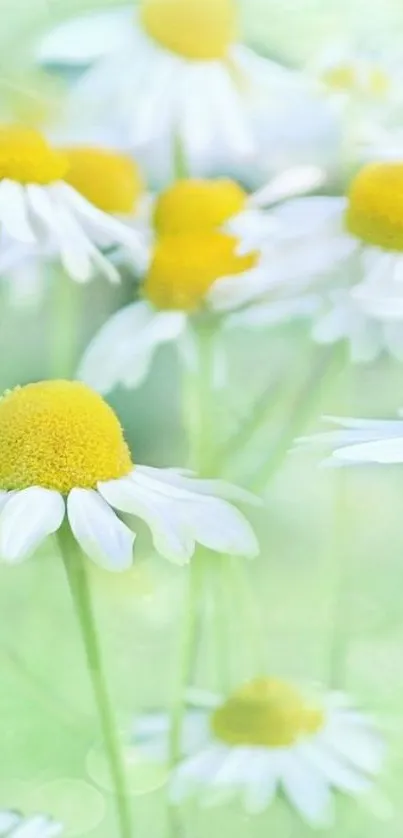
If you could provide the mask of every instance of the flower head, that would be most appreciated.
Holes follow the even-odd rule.
[[[140,20],[145,32],[161,46],[180,56],[192,60],[214,60],[224,58],[237,33],[237,10],[234,0],[140,0]]]
[[[284,793],[289,802],[310,825],[320,827],[329,826],[333,819],[332,790],[356,796],[369,790],[381,768],[384,752],[384,743],[371,720],[357,710],[346,696],[334,693],[312,692],[285,681],[269,677],[260,677],[242,686],[226,698],[209,696],[203,707],[200,696],[189,706],[184,725],[182,745],[183,759],[173,772],[170,789],[171,799],[176,802],[194,794],[204,802],[219,802],[241,793],[246,811],[250,814],[260,812],[272,803],[278,790]],[[142,750],[163,759],[167,752],[169,718],[160,714],[141,718],[135,729],[135,738]]]
[[[126,158],[96,149],[66,150],[53,149],[43,135],[35,129],[18,126],[2,126],[0,130],[0,222],[4,231],[0,247],[0,269],[3,273],[10,269],[10,249],[13,265],[18,265],[27,255],[45,260],[59,257],[67,273],[78,282],[86,282],[98,271],[105,274],[110,281],[119,281],[118,271],[102,252],[103,247],[121,245],[133,259],[142,261],[143,249],[139,235],[111,214],[134,206],[139,188],[139,182],[135,167]]]
[[[156,550],[170,560],[183,563],[191,559],[197,541],[214,550],[242,555],[255,555],[258,549],[255,537],[245,518],[225,498],[253,502],[254,498],[247,493],[221,481],[198,480],[176,471],[134,466],[117,417],[100,396],[79,381],[47,381],[27,385],[5,394],[0,404],[0,559],[10,563],[21,562],[34,552],[45,538],[59,529],[66,514],[72,531],[83,551],[97,563],[109,570],[124,570],[131,566],[134,534],[112,509],[142,518],[151,529]]]
[[[154,226],[159,235],[169,235],[179,233],[198,233],[210,231],[220,227],[245,209],[247,202],[247,194],[235,180],[223,179],[181,179],[161,192],[157,198],[154,207]]]
[[[388,251],[403,252],[403,162],[383,162],[370,164],[362,168],[353,180],[350,186],[347,198],[346,223],[347,230],[353,235],[365,243]]]

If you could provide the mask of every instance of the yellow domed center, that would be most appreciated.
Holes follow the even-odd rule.
[[[62,150],[70,166],[64,179],[94,205],[105,212],[127,214],[133,212],[144,189],[140,172],[136,164],[129,156],[102,149],[89,147],[75,147]]]
[[[241,256],[235,252],[238,242],[235,237],[216,231],[197,233],[188,233],[181,235],[162,236],[156,243],[151,263],[144,287],[145,296],[158,308],[180,310],[191,312],[196,310],[203,304],[203,299],[214,282],[222,277],[241,273],[253,267],[257,261],[257,254],[253,253]]]
[[[165,48],[185,58],[197,60],[213,60],[225,57],[229,47],[236,37],[237,19],[235,0],[142,0],[140,8],[140,20],[147,34]]]
[[[196,179],[184,179],[178,181],[161,193],[156,202],[154,212],[154,224],[158,234],[169,234],[207,231],[219,227],[235,215],[241,212],[245,207],[247,196],[243,189],[234,181],[227,179],[208,180]]]
[[[345,222],[349,232],[366,243],[392,251],[403,252],[403,164],[386,162],[370,164],[364,167],[353,180],[348,195],[348,205],[345,218]]]
[[[9,179],[24,184],[39,184],[44,185],[64,178],[68,168],[68,161],[62,153],[51,148],[43,136],[34,129],[17,126],[2,126],[0,130],[0,179]]]
[[[324,720],[323,711],[309,703],[293,686],[282,681],[270,678],[259,678],[243,686],[213,712],[211,723],[212,731],[217,738],[231,745],[279,747],[292,745],[302,737],[316,732],[323,726]]]
[[[114,412],[100,396],[82,383],[59,380],[31,384],[6,393],[0,401],[0,488],[8,490],[39,486],[67,493],[75,487],[94,488],[99,481],[119,478],[129,473],[133,467],[130,454],[119,422]]]
[[[325,71],[322,76],[322,80],[326,86],[333,90],[348,93],[360,93],[377,98],[382,98],[390,91],[390,80],[387,74],[381,67],[377,66],[358,67],[347,63],[336,64]]]

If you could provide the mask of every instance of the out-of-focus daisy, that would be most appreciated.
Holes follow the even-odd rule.
[[[46,37],[39,50],[39,60],[46,64],[79,65],[95,61],[72,92],[72,110],[89,123],[101,125],[106,121],[116,129],[116,135],[137,153],[146,147],[158,158],[158,149],[164,148],[173,168],[178,144],[189,171],[193,173],[211,173],[211,162],[229,164],[251,160],[256,156],[257,148],[252,110],[269,103],[271,98],[280,99],[288,85],[295,85],[295,74],[256,54],[239,42],[236,0],[141,0],[137,13],[130,7],[84,16],[60,26]]]
[[[123,156],[92,149],[60,150],[51,147],[43,136],[36,130],[19,126],[2,126],[0,130],[0,221],[2,232],[0,243],[0,273],[6,273],[27,256],[60,259],[67,273],[77,282],[87,282],[96,272],[103,273],[112,283],[119,280],[118,270],[101,250],[108,247],[121,246],[128,252],[133,260],[143,264],[144,254],[140,235],[114,216],[119,210],[123,213],[137,200],[140,186],[134,163]]]
[[[270,246],[267,253],[251,250],[248,246],[250,238],[263,238],[270,224],[263,209],[291,192],[305,191],[321,181],[322,173],[315,167],[302,167],[285,173],[249,197],[239,184],[229,179],[206,180],[183,179],[160,193],[150,205],[149,228],[153,230],[154,242],[150,248],[150,259],[141,288],[143,300],[132,304],[114,314],[90,343],[79,369],[79,377],[101,392],[107,392],[118,384],[128,387],[139,386],[147,374],[154,352],[160,344],[191,335],[191,325],[203,314],[211,316],[223,309],[236,308],[274,285],[278,291],[284,277],[271,276]],[[281,294],[286,295],[288,290],[283,287]]]
[[[403,463],[403,420],[393,420],[328,417],[327,420],[340,427],[335,430],[327,431],[301,439],[299,443],[305,446],[318,446],[330,452],[330,456],[326,463],[330,465],[377,464]]]
[[[251,556],[258,552],[257,542],[249,523],[229,501],[257,502],[255,496],[222,481],[201,480],[175,469],[163,469],[134,465],[117,417],[100,396],[81,383],[66,381],[45,381],[6,392],[0,402],[0,559],[13,565],[28,558],[46,538],[60,528],[66,515],[73,534],[84,552],[94,561],[109,570],[121,571],[131,566],[135,535],[113,510],[142,518],[151,530],[156,551],[171,561],[184,564],[192,557],[197,541],[210,549],[229,554]]]
[[[261,812],[272,803],[278,792],[282,792],[305,821],[314,826],[327,826],[334,820],[332,790],[358,796],[369,790],[381,768],[384,750],[383,742],[371,719],[356,709],[348,697],[337,693],[310,693],[287,682],[264,676],[244,685],[227,698],[209,698],[204,707],[200,705],[189,707],[183,729],[182,760],[172,773],[170,797],[176,802],[194,794],[207,804],[217,803],[239,793],[249,814]],[[165,759],[168,745],[169,721],[167,715],[153,713],[140,719],[135,728],[135,742],[152,758]]]
[[[384,107],[398,100],[402,101],[401,91],[402,66],[401,61],[391,60],[390,56],[372,50],[357,48],[344,43],[331,45],[316,56],[309,69],[313,75],[324,88],[328,96],[342,98],[348,103],[364,104],[375,107]]]
[[[17,812],[12,810],[4,810],[0,812],[0,836],[3,838],[55,838],[63,832],[63,825],[44,815],[35,815],[26,818]]]
[[[346,197],[309,197],[293,199],[270,211],[270,225],[266,234],[272,248],[271,273],[290,277],[299,273],[301,290],[314,294],[318,292],[314,336],[322,342],[330,343],[343,337],[350,339],[357,349],[353,354],[364,359],[373,358],[383,346],[400,357],[403,348],[398,329],[403,316],[403,162],[373,162],[363,167],[353,179]],[[254,316],[263,322],[266,315],[270,320],[272,300],[259,290],[256,305],[246,312],[246,322],[253,322]],[[230,301],[233,290],[229,281],[218,288],[224,307],[226,294]],[[250,236],[248,247],[258,247],[262,240]]]

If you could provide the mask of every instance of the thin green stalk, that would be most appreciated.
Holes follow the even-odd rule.
[[[324,390],[341,370],[345,360],[344,346],[342,350],[338,345],[327,348],[314,363],[297,394],[296,399],[289,409],[288,416],[271,448],[271,452],[262,465],[248,480],[249,488],[258,493],[264,491],[270,481],[275,475],[282,464],[294,440],[303,430],[310,418]]]
[[[59,545],[84,646],[90,676],[107,758],[115,793],[120,838],[133,838],[132,820],[126,782],[124,763],[119,742],[119,737],[110,701],[103,665],[84,561],[79,552],[69,526],[66,522],[58,533]]]
[[[190,676],[195,648],[198,604],[199,579],[197,563],[193,558],[188,570],[187,591],[184,604],[181,631],[181,643],[179,669],[179,675],[177,685],[177,695],[172,707],[169,741],[169,761],[170,767],[174,767],[181,758],[182,733],[184,717],[186,708],[186,691],[189,685]]]
[[[78,322],[82,290],[72,278],[68,277],[60,266],[52,266],[50,279],[51,287],[50,297],[52,304],[52,309],[49,319],[50,328],[49,341],[49,378],[70,378],[74,377],[77,361],[77,348]]]

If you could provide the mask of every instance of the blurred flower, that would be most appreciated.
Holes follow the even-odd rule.
[[[324,462],[329,465],[347,465],[371,463],[376,464],[390,464],[403,462],[403,420],[391,420],[326,417],[328,421],[340,427],[336,430],[327,431],[299,440],[299,444],[305,446],[318,446],[331,452],[330,458]]]
[[[384,744],[371,719],[355,709],[348,697],[338,693],[312,695],[287,682],[262,676],[244,685],[226,699],[209,697],[204,708],[200,703],[188,708],[182,739],[183,760],[173,771],[170,789],[171,799],[177,803],[189,796],[196,795],[206,804],[219,803],[237,794],[242,794],[244,807],[249,814],[261,812],[271,804],[277,792],[282,791],[290,803],[311,826],[324,827],[331,824],[334,816],[331,789],[357,796],[368,791],[380,771],[384,753]],[[169,716],[155,713],[144,717],[136,723],[134,735],[136,744],[152,758],[165,759],[168,746]]]
[[[66,514],[73,534],[84,552],[94,561],[109,570],[122,571],[131,566],[135,535],[117,516],[112,508],[142,518],[150,528],[157,552],[179,564],[187,562],[193,555],[197,541],[212,550],[235,555],[254,556],[259,551],[256,539],[247,519],[226,499],[257,504],[257,499],[249,493],[219,480],[197,480],[193,475],[172,469],[160,469],[134,465],[116,415],[100,396],[81,383],[68,381],[45,381],[6,392],[0,403],[0,559],[15,565],[30,556],[46,537],[60,528]]]
[[[305,191],[321,182],[323,173],[315,167],[301,167],[284,173],[249,197],[236,181],[224,178],[215,180],[181,179],[160,193],[149,205],[149,226],[154,242],[150,249],[149,267],[144,276],[141,291],[144,301],[134,303],[112,315],[87,348],[79,368],[78,376],[101,392],[106,393],[120,383],[129,388],[139,386],[147,375],[155,350],[162,344],[184,338],[180,345],[190,356],[192,325],[203,313],[212,314],[245,304],[271,285],[270,260],[261,252],[250,249],[248,243],[251,237],[261,239],[263,234],[267,236],[270,223],[263,209],[287,195]]]
[[[343,338],[350,340],[354,360],[372,360],[382,349],[386,349],[401,359],[403,355],[403,339],[400,325],[403,318],[403,163],[382,162],[365,165],[352,180],[346,197],[309,197],[292,199],[268,213],[270,223],[265,236],[271,244],[271,282],[294,283],[294,304],[311,307],[314,321],[313,338],[321,343],[332,343]],[[256,305],[237,315],[236,322],[252,325],[269,323],[276,313],[271,296],[265,295],[263,284],[256,295]],[[251,236],[245,247],[262,246],[262,240]],[[230,282],[218,289],[221,295],[228,290],[228,299],[234,293]]]
[[[339,43],[327,47],[316,57],[308,69],[324,88],[328,96],[343,99],[346,104],[356,104],[378,106],[384,107],[398,101],[402,102],[401,83],[403,66],[400,58],[391,60],[390,55],[369,49],[361,48],[345,43]]]
[[[137,200],[140,186],[134,163],[112,153],[91,149],[68,150],[64,151],[52,148],[41,134],[34,129],[17,126],[2,126],[0,130],[0,219],[3,231],[0,246],[0,273],[11,272],[25,257],[43,259],[59,258],[68,274],[77,282],[87,282],[98,270],[114,283],[119,280],[118,270],[102,252],[102,248],[120,245],[142,264],[144,257],[139,234],[114,217],[112,213],[126,208]],[[125,189],[123,201],[123,182]]]
[[[36,815],[26,818],[17,812],[12,810],[4,810],[0,812],[0,837],[5,838],[43,838],[55,838],[62,833],[63,829],[62,825],[43,815]]]
[[[80,65],[94,62],[72,91],[69,111],[72,122],[100,126],[106,122],[123,144],[138,153],[142,150],[148,151],[151,162],[162,155],[171,171],[175,170],[178,147],[189,172],[211,174],[213,166],[243,164],[254,159],[258,152],[254,122],[254,111],[282,98],[286,89],[294,86],[298,75],[256,54],[239,42],[236,0],[141,0],[138,12],[129,7],[95,14],[88,14],[59,26],[44,39],[39,50],[39,60],[45,64]]]

